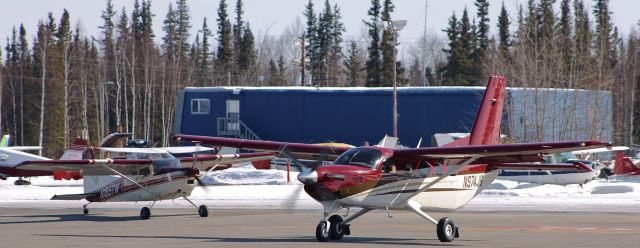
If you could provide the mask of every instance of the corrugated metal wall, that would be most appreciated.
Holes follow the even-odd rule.
[[[240,90],[222,87],[218,88],[188,88],[184,90],[182,112],[174,133],[216,136],[216,118],[226,116],[226,99],[240,99],[240,119],[258,135],[263,139],[292,142],[318,143],[332,141],[360,145],[365,141],[375,145],[385,134],[392,135],[392,93],[390,89],[383,88],[362,90],[299,88],[244,88]],[[452,87],[448,88],[399,88],[399,134],[402,145],[415,146],[420,138],[424,139],[423,146],[428,146],[430,138],[434,133],[451,132],[468,132],[471,128],[479,103],[484,92],[484,87]],[[512,109],[520,109],[503,120],[503,125],[510,123],[514,124],[513,130],[521,130],[522,123],[514,120],[531,113],[521,110],[523,94],[532,94],[532,92],[525,93],[509,89]],[[211,100],[211,112],[207,115],[191,115],[191,100],[195,98],[206,98]],[[602,103],[608,100],[610,105],[610,98],[603,97]],[[610,95],[607,91],[599,94]]]

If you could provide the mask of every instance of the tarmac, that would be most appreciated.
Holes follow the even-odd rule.
[[[395,211],[390,213],[391,217],[384,211],[371,212],[352,222],[350,235],[341,240],[327,243],[316,242],[315,228],[321,216],[320,211],[299,210],[295,211],[275,210],[230,210],[210,209],[210,217],[199,217],[193,208],[153,208],[150,220],[140,220],[138,208],[92,208],[90,215],[83,215],[80,208],[0,208],[0,247],[173,247],[364,247],[431,247],[435,246],[476,247],[635,247],[640,243],[640,214],[589,212],[483,212],[462,211],[451,213],[433,213],[434,218],[450,216],[460,229],[460,238],[450,243],[442,243],[437,239],[434,226],[411,212]]]

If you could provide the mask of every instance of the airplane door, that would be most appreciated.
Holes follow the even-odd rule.
[[[239,128],[240,107],[240,105],[239,100],[227,100],[226,103],[226,109],[227,127],[227,131],[239,131],[240,127]]]

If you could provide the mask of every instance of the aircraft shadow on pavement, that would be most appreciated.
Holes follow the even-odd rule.
[[[138,235],[110,235],[98,234],[94,235],[84,234],[40,234],[41,236],[62,237],[107,238],[122,238],[145,239],[172,239],[201,240],[207,242],[246,243],[318,243],[313,236],[286,237],[278,238],[253,238],[231,237],[215,237],[181,236]],[[399,238],[362,237],[349,237],[336,242],[330,242],[328,243],[364,244],[398,245],[425,246],[439,246],[437,247],[448,246],[452,247],[461,246],[465,246],[464,244],[454,243],[442,243],[436,239],[421,239]],[[456,242],[471,241],[473,240],[461,240]]]
[[[52,215],[49,214],[45,215],[37,215],[15,216],[0,216],[0,217],[11,218],[22,218],[22,220],[8,221],[0,221],[0,225],[13,224],[45,223],[65,222],[76,221],[106,222],[136,221],[142,221],[139,216],[131,215],[133,216],[115,216],[95,215],[73,214],[66,214]],[[193,214],[171,214],[169,215],[153,215],[152,218],[157,218],[179,216],[193,216]]]

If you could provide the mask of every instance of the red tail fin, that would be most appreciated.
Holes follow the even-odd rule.
[[[640,168],[634,165],[630,158],[624,156],[623,152],[619,152],[621,151],[615,153],[615,162],[614,175],[633,175],[640,174]]]
[[[500,130],[505,94],[507,79],[502,76],[491,76],[487,85],[486,90],[484,95],[469,138],[469,145],[499,144]]]

